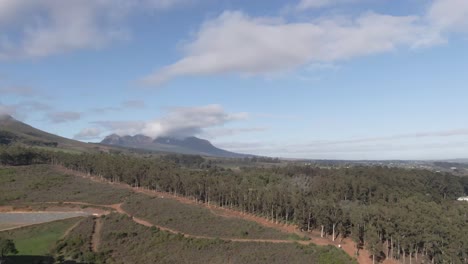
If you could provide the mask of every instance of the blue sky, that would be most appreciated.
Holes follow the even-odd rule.
[[[280,157],[327,159],[447,159],[468,157],[468,88],[468,2],[464,0],[328,0],[262,1],[232,0],[72,0],[65,2],[49,0],[0,0],[0,114],[9,114],[40,129],[78,140],[96,142],[111,133],[185,137],[194,135],[211,140],[215,145],[232,151]]]

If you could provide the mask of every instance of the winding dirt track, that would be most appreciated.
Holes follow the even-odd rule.
[[[287,243],[314,244],[323,246],[330,245],[340,247],[351,257],[356,257],[359,264],[372,264],[372,259],[368,251],[361,249],[357,257],[354,255],[356,246],[354,242],[348,238],[342,239],[337,239],[333,241],[327,238],[322,238],[317,231],[311,232],[301,232],[296,226],[290,225],[278,224],[261,217],[247,213],[243,213],[233,209],[201,203],[186,197],[177,196],[170,193],[159,192],[154,190],[150,190],[143,188],[132,187],[126,184],[112,182],[96,177],[64,168],[60,166],[55,166],[55,169],[61,172],[77,176],[101,183],[106,183],[136,192],[155,197],[172,199],[182,203],[208,208],[213,214],[224,217],[233,217],[255,222],[263,226],[271,228],[291,234],[296,234],[310,238],[310,240],[306,241],[281,240],[259,239],[246,239],[218,238],[223,240],[237,242],[256,242],[279,243]],[[143,219],[132,216],[121,207],[122,204],[108,205],[95,205],[86,203],[74,202],[69,202],[69,204],[78,204],[111,208],[120,213],[130,216],[134,222],[149,227],[155,226],[161,230],[176,234],[182,234],[184,237],[191,238],[216,239],[213,237],[190,235],[163,226],[155,225]],[[387,258],[382,264],[396,264],[396,261]]]
[[[82,221],[81,219],[80,221],[79,221],[65,231],[65,233],[61,236],[61,240],[62,239],[68,236],[72,230],[76,228]]]

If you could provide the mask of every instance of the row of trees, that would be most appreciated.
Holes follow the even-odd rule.
[[[163,191],[194,198],[201,202],[234,208],[243,212],[262,216],[272,221],[298,225],[304,231],[319,230],[322,236],[328,236],[333,240],[348,237],[352,238],[358,246],[365,246],[376,258],[385,257],[399,260],[404,263],[411,263],[416,260],[426,259],[436,263],[468,263],[468,204],[454,201],[464,193],[468,185],[466,178],[460,178],[447,174],[435,173],[422,170],[409,170],[381,167],[359,167],[332,169],[321,169],[308,166],[292,166],[268,168],[244,168],[238,171],[213,167],[206,169],[190,169],[171,159],[165,158],[147,158],[105,154],[68,154],[60,152],[46,152],[29,149],[10,148],[0,152],[0,162],[16,165],[29,161],[33,163],[51,163],[116,182],[124,182],[133,186]]]

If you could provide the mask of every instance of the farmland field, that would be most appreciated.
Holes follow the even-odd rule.
[[[82,219],[81,216],[69,219],[51,222],[27,227],[23,227],[18,229],[0,232],[0,236],[9,238],[13,240],[16,246],[19,255],[38,256],[48,255],[55,245],[56,241],[62,237],[68,229]]]
[[[0,205],[16,205],[24,203],[76,201],[100,204],[110,204],[122,202],[126,196],[130,195],[132,191],[111,186],[107,184],[92,182],[82,178],[69,175],[56,171],[50,166],[39,165],[35,166],[8,168],[0,168]]]
[[[174,229],[184,233],[203,236],[230,238],[245,238],[268,239],[288,239],[289,235],[270,228],[264,227],[256,223],[240,219],[232,218],[228,218],[216,215],[207,208],[203,207],[185,204],[179,202],[172,199],[150,197],[143,195],[136,195],[131,197],[123,204],[123,208],[128,212],[135,216],[143,218],[156,225],[160,225]]]
[[[293,243],[287,244],[282,244],[258,242],[232,242],[215,239],[208,239],[186,238],[181,235],[173,234],[136,224],[126,215],[110,214],[103,217],[103,227],[101,238],[100,252],[105,255],[106,263],[209,263],[222,263],[333,263],[350,264],[355,262],[343,252],[334,247],[322,247],[311,245],[306,246]],[[74,249],[67,243],[62,250],[65,251]],[[79,231],[81,225],[90,225],[84,221],[74,230]],[[89,228],[82,228],[88,232]],[[85,233],[80,237],[86,237]]]

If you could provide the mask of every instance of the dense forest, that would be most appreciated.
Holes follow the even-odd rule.
[[[265,168],[244,167],[239,170],[232,170],[210,165],[203,157],[189,156],[146,157],[103,153],[95,154],[73,154],[10,146],[0,148],[0,163],[5,165],[54,164],[116,182],[123,182],[136,187],[152,189],[190,197],[204,203],[233,208],[243,212],[262,216],[272,221],[298,225],[304,231],[318,230],[322,235],[334,240],[349,237],[357,243],[356,255],[363,246],[377,259],[390,258],[406,263],[424,259],[433,263],[468,263],[468,203],[455,200],[468,192],[468,178],[456,177],[450,174],[382,167],[361,167],[322,169],[309,166],[288,166]]]

